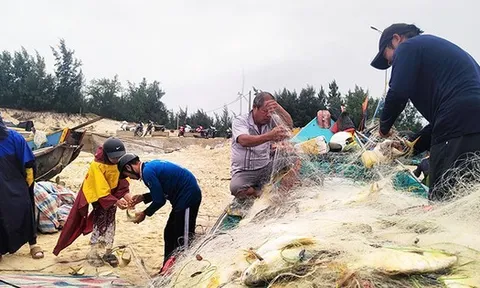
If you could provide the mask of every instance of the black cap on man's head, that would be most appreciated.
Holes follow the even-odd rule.
[[[384,56],[384,51],[385,49],[393,38],[394,34],[401,35],[410,32],[416,32],[421,33],[421,30],[416,27],[415,25],[402,23],[393,24],[384,30],[383,31],[379,41],[379,51],[371,63],[372,67],[382,70],[388,69],[390,66],[387,60]]]

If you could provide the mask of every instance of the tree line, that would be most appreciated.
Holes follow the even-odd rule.
[[[64,39],[55,47],[51,47],[54,58],[54,73],[47,73],[45,59],[37,51],[33,56],[23,48],[15,52],[4,51],[0,53],[0,103],[1,107],[38,111],[51,111],[65,113],[92,113],[116,120],[135,122],[145,122],[150,120],[165,125],[170,129],[175,129],[179,125],[189,124],[193,127],[201,126],[206,127],[215,126],[222,135],[231,126],[232,116],[226,106],[222,112],[211,117],[201,109],[189,114],[188,107],[182,108],[175,112],[168,109],[162,101],[165,92],[158,81],[151,82],[144,78],[139,83],[129,82],[124,87],[117,77],[96,79],[87,82],[82,72],[82,63],[75,55],[75,51],[67,47]],[[341,106],[345,106],[355,124],[359,126],[362,116],[361,106],[365,98],[369,98],[368,116],[372,117],[379,100],[370,97],[368,91],[358,86],[341,96],[335,79],[328,85],[328,92],[321,86],[319,90],[309,85],[297,92],[285,88],[274,93],[279,102],[292,116],[295,127],[302,127],[314,118],[318,110],[328,109],[335,116],[339,116]],[[396,123],[397,129],[417,131],[421,127],[420,116],[413,106],[409,105]]]

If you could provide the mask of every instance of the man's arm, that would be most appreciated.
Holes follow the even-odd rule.
[[[13,133],[16,145],[15,148],[16,157],[23,166],[25,170],[21,172],[25,174],[25,179],[29,187],[33,187],[35,176],[35,157],[32,151],[29,147],[24,137],[14,131],[9,132]]]
[[[289,113],[279,104],[275,100],[271,99],[273,100],[267,100],[264,104],[269,111],[271,113],[276,112],[281,119],[284,124],[289,128],[293,128],[293,121]]]
[[[163,207],[164,204],[156,203],[157,202],[152,202],[144,211],[145,215],[149,216],[150,217],[157,211],[162,207]]]
[[[416,169],[413,171],[413,173],[417,178],[420,177],[422,171],[420,167],[420,165],[417,165]]]
[[[278,107],[276,111],[282,119],[284,123],[285,123],[288,128],[292,129],[293,127],[293,121],[291,115],[280,105],[278,105]]]
[[[410,139],[408,139],[412,142],[418,139],[414,146],[414,154],[418,154],[428,150],[430,150],[431,142],[432,125],[430,123],[426,126],[420,131],[416,134]]]
[[[152,203],[152,197],[149,191],[148,193],[146,193],[142,194],[143,198],[143,202],[146,204],[150,203],[151,201]]]
[[[244,117],[240,116],[234,119],[232,125],[232,133],[233,139],[243,147],[254,147],[272,140],[271,137],[271,133],[268,133],[260,135],[249,135],[249,125]]]
[[[388,135],[393,125],[398,117],[405,108],[406,104],[407,104],[408,98],[405,99],[404,95],[399,94],[394,92],[393,90],[389,89],[386,97],[384,107],[380,119],[380,131],[382,135]]]
[[[146,198],[144,193],[144,202],[147,203],[151,201],[151,203],[144,211],[145,215],[150,217],[166,203],[166,200],[163,191],[163,189],[158,179],[155,174],[148,170],[144,170],[143,178],[144,182],[150,188],[150,192]]]
[[[260,135],[255,135],[243,134],[237,137],[237,143],[244,147],[254,147],[270,141],[272,141],[270,134],[271,133],[268,133]]]
[[[417,80],[421,59],[420,50],[409,42],[403,43],[396,49],[392,66],[392,70],[389,90],[386,96],[383,110],[380,119],[380,133],[384,135],[388,134],[395,121],[404,109],[408,101],[410,95],[416,93]]]

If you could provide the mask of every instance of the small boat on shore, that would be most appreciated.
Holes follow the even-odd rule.
[[[83,146],[82,142],[85,132],[86,131],[76,131],[66,128],[64,138],[60,138],[56,145],[52,145],[39,149],[33,150],[36,160],[36,181],[45,181],[50,179],[61,173],[64,168],[77,158]]]
[[[52,132],[46,135],[47,141],[42,143],[41,147],[37,148],[32,137],[26,139],[29,146],[32,150],[36,158],[36,181],[45,181],[51,179],[63,171],[62,170],[77,158],[83,146],[83,141],[86,131],[79,129],[98,121],[104,117],[98,117],[73,128],[66,128]]]

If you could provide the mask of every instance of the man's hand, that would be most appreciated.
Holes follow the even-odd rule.
[[[132,196],[131,201],[129,203],[129,207],[132,208],[136,205],[145,200],[144,199],[144,198],[142,194],[138,195],[136,195]]]
[[[275,100],[271,99],[270,100],[266,100],[264,104],[265,108],[267,109],[269,113],[271,113],[275,111],[279,108],[280,105]]]
[[[145,212],[141,211],[143,212],[138,212],[134,215],[136,216],[134,220],[133,219],[133,223],[138,224],[144,221],[144,220],[146,216]]]
[[[288,137],[288,131],[285,127],[281,126],[277,126],[270,131],[269,134],[270,141],[279,141],[283,140]]]
[[[121,199],[117,201],[116,205],[119,209],[124,210],[128,208],[128,206],[129,206],[127,201],[123,199]]]

